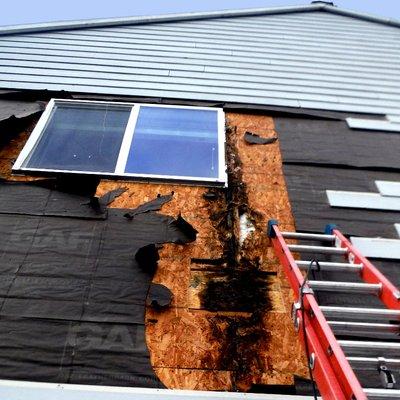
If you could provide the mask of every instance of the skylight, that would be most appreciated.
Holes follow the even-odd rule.
[[[90,174],[113,177],[128,177],[146,179],[163,179],[226,184],[224,144],[225,140],[223,109],[199,107],[97,102],[96,101],[51,100],[14,165],[13,172],[50,173],[67,173]]]

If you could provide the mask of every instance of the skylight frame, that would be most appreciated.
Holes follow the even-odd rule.
[[[171,105],[148,103],[117,102],[84,100],[62,99],[51,99],[14,164],[12,169],[13,173],[30,173],[47,175],[52,174],[68,174],[91,175],[99,176],[107,178],[129,179],[151,181],[151,180],[162,181],[170,181],[203,185],[227,186],[227,179],[225,153],[225,114],[222,108],[189,106],[183,105]],[[217,112],[218,168],[218,178],[174,175],[135,173],[128,173],[124,171],[132,142],[134,137],[136,124],[138,120],[141,106],[150,107],[201,110],[205,110]],[[130,113],[121,144],[114,172],[103,172],[76,170],[50,169],[44,168],[24,167],[24,164],[29,161],[30,156],[34,153],[35,148],[43,134],[55,110],[58,105],[80,105],[98,105],[125,106],[131,108]]]

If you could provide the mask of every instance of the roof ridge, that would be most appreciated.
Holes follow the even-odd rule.
[[[166,14],[153,16],[144,16],[105,18],[39,23],[31,24],[0,26],[0,35],[23,33],[41,32],[99,27],[148,24],[162,22],[170,22],[209,19],[251,16],[317,11],[325,11],[337,14],[392,26],[400,27],[400,20],[391,19],[339,8],[333,5],[325,4],[321,2],[307,5],[288,6],[281,7],[257,8],[200,12]]]

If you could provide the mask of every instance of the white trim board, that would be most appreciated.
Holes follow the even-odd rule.
[[[195,391],[181,390],[154,389],[121,387],[63,384],[19,381],[5,380],[0,380],[0,398],[10,400],[83,400],[87,399],[102,400],[198,400],[204,399],[211,400],[229,399],[246,400],[311,400],[313,397],[305,396],[293,396],[228,392]]]
[[[329,203],[332,207],[340,207],[353,208],[372,209],[394,211],[400,211],[400,197],[382,196],[381,194],[377,193],[354,192],[348,191],[326,190]]]
[[[353,129],[376,130],[381,131],[396,132],[400,133],[400,123],[396,121],[382,120],[375,120],[358,118],[348,117],[346,120],[348,126]]]
[[[374,258],[395,259],[400,260],[400,239],[371,238],[361,237],[350,237],[351,241],[356,248],[366,257]]]
[[[375,181],[375,183],[381,195],[386,196],[392,196],[396,197],[396,196],[400,198],[400,182],[388,181]]]

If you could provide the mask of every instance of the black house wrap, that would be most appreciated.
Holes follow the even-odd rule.
[[[151,245],[153,254],[148,254],[148,263],[158,258],[156,245],[168,242],[183,243],[195,240],[195,230],[189,231],[187,223],[151,211],[135,213],[135,210],[103,208],[108,199],[102,198],[95,202],[87,195],[57,191],[52,181],[40,181],[31,184],[0,182],[0,249],[1,253],[0,274],[0,378],[55,382],[149,387],[163,387],[153,371],[145,341],[144,319],[146,300],[155,268],[148,268],[142,255],[140,265],[134,256],[142,247]],[[168,289],[153,287],[150,304],[167,305]],[[101,211],[92,204],[103,204]],[[131,212],[133,217],[123,216]],[[162,289],[161,297],[156,294]]]

